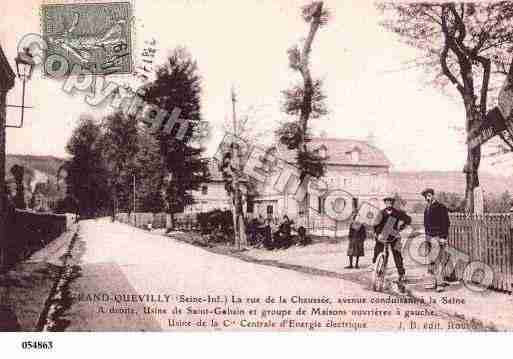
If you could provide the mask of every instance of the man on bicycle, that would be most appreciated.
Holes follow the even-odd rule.
[[[376,236],[376,241],[374,251],[373,263],[375,263],[378,256],[384,249],[384,243],[378,240],[379,235],[384,240],[390,241],[390,245],[395,263],[399,276],[399,281],[403,283],[405,276],[405,272],[401,250],[400,232],[407,226],[411,224],[411,217],[409,216],[403,211],[394,207],[395,198],[391,197],[387,197],[383,199],[386,208],[379,212],[374,229]]]

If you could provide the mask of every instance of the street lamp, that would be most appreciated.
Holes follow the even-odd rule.
[[[25,105],[24,107],[25,97],[25,93],[26,81],[30,79],[35,65],[35,61],[33,59],[33,55],[29,53],[29,48],[24,48],[24,52],[19,52],[17,57],[15,59],[17,75],[22,81],[23,86],[22,91],[22,102],[21,106],[13,105],[7,105],[10,107],[14,107],[21,108],[21,121],[19,126],[6,125],[6,127],[19,128],[23,128],[24,113]]]
[[[23,52],[19,52],[17,57],[15,59],[17,74],[19,78],[25,78],[30,79],[34,68],[35,62],[32,54],[30,54],[29,48],[25,47]]]

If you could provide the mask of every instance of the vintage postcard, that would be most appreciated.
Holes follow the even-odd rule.
[[[139,1],[3,0],[0,30],[0,328],[4,332],[257,332],[508,332],[513,330],[513,52],[513,2],[382,2],[347,0]],[[21,344],[27,350],[52,350],[52,341],[34,340]]]

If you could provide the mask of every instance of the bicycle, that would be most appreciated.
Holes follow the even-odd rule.
[[[376,240],[384,244],[383,250],[378,254],[373,272],[372,285],[373,290],[378,292],[382,292],[384,285],[386,273],[391,247],[392,242],[398,239],[391,236],[387,236],[392,240],[384,239],[382,235],[379,235]],[[397,283],[398,287],[401,292],[404,292],[404,284],[399,280]]]

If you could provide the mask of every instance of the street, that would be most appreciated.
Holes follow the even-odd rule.
[[[79,267],[79,276],[70,282],[69,288],[73,301],[63,318],[70,322],[67,331],[145,331],[168,330],[224,330],[271,329],[275,330],[336,329],[390,330],[407,329],[483,329],[470,327],[460,318],[441,313],[429,304],[428,295],[425,303],[409,302],[407,297],[373,292],[362,282],[280,268],[270,265],[262,265],[215,253],[163,236],[104,219],[80,221],[74,261]]]

